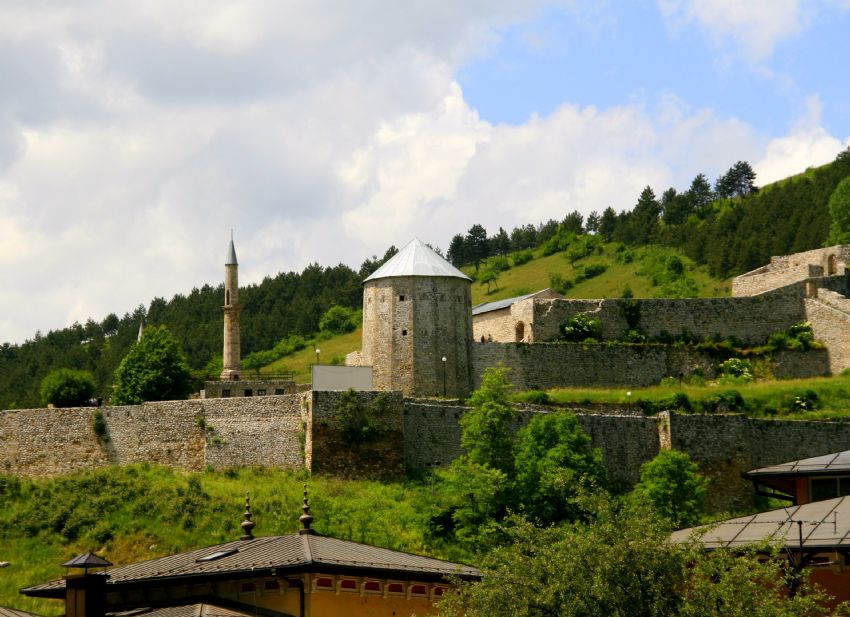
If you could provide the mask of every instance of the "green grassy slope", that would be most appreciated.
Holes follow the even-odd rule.
[[[472,286],[472,304],[498,300],[536,291],[550,286],[550,275],[557,273],[568,279],[575,279],[578,269],[591,264],[604,264],[608,269],[600,275],[577,284],[564,295],[571,298],[601,298],[620,297],[625,286],[629,285],[635,297],[657,297],[660,292],[659,286],[652,284],[651,276],[644,275],[642,271],[650,269],[651,264],[676,255],[685,263],[687,276],[693,278],[698,288],[698,297],[726,296],[730,293],[731,279],[722,280],[711,277],[705,266],[698,266],[674,249],[663,247],[642,247],[619,252],[615,244],[608,244],[603,247],[602,253],[583,258],[570,265],[563,252],[541,257],[539,249],[535,254],[535,259],[525,264],[513,267],[501,273],[497,287],[488,294],[486,286],[476,282]],[[622,253],[631,253],[632,259],[631,263],[625,263]],[[470,275],[475,271],[471,266],[463,269]]]
[[[236,539],[240,536],[245,492],[250,492],[257,536],[293,533],[298,529],[304,475],[276,470],[234,470],[218,473],[186,474],[162,467],[144,465],[103,469],[54,479],[30,481],[0,475],[0,559],[12,564],[0,571],[0,604],[47,615],[62,615],[64,607],[60,602],[25,598],[17,589],[60,577],[67,572],[58,565],[81,552],[93,551],[119,565]],[[470,559],[457,548],[430,541],[425,530],[439,496],[423,483],[403,482],[385,483],[314,478],[309,480],[314,527],[319,533],[395,549],[466,561]]]

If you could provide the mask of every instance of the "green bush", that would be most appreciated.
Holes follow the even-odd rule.
[[[719,370],[722,376],[727,378],[731,377],[734,381],[745,383],[753,381],[753,368],[751,363],[747,360],[739,358],[730,358],[719,365]]]
[[[513,253],[512,260],[515,266],[523,265],[523,264],[527,263],[533,259],[533,252],[530,250],[524,250]]]
[[[95,390],[95,383],[92,374],[86,371],[63,368],[51,372],[42,380],[40,392],[42,401],[45,405],[51,404],[57,407],[72,407],[84,405],[87,401],[93,397]]]
[[[145,329],[141,340],[132,346],[115,371],[115,389],[113,393],[112,402],[117,405],[137,404],[147,401],[174,400],[186,399],[191,390],[191,375],[185,355],[178,342],[164,326],[155,326]]]
[[[599,340],[602,334],[600,320],[592,317],[586,314],[581,313],[573,316],[562,326],[562,336],[565,341],[572,342],[583,342],[589,339]]]
[[[708,397],[702,400],[699,405],[701,411],[708,413],[723,412],[736,412],[745,410],[745,402],[743,397],[738,390],[728,390]]]
[[[571,280],[567,279],[560,273],[551,273],[549,276],[549,284],[551,289],[561,294],[565,294],[572,288],[574,284]]]
[[[512,267],[507,257],[501,256],[494,256],[489,259],[488,264],[488,269],[498,272],[509,270]]]
[[[359,325],[362,319],[362,315],[358,310],[346,307],[336,305],[328,309],[320,319],[319,326],[321,331],[328,332],[335,334],[342,334],[354,331]]]
[[[531,404],[546,405],[551,404],[551,399],[547,392],[539,390],[530,390],[518,394],[515,398],[517,401]]]

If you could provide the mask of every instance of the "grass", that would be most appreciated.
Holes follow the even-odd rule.
[[[601,255],[594,255],[578,260],[573,266],[568,262],[564,252],[542,257],[539,250],[535,251],[535,258],[526,264],[514,267],[500,274],[498,286],[488,294],[486,286],[473,281],[472,290],[472,304],[494,301],[540,290],[550,286],[549,275],[557,272],[567,279],[575,279],[579,267],[590,264],[601,263],[609,267],[603,274],[577,284],[565,296],[571,298],[609,298],[620,297],[626,284],[630,286],[635,297],[647,298],[656,296],[658,289],[649,278],[638,273],[647,261],[670,255],[679,255],[682,260],[689,263],[688,276],[694,279],[699,290],[699,297],[713,297],[730,295],[731,281],[711,278],[705,266],[696,266],[673,249],[662,247],[643,247],[630,250],[634,257],[631,263],[624,263],[618,259],[614,244],[606,244]],[[473,273],[474,267],[464,267],[464,272]]]
[[[311,367],[316,361],[315,348],[320,349],[320,362],[328,365],[334,357],[344,360],[344,356],[350,352],[360,350],[362,346],[362,328],[358,328],[356,331],[321,340],[313,339],[307,347],[288,356],[282,358],[266,366],[261,372],[272,372],[293,371],[295,382],[302,383],[309,382],[311,377]]]
[[[720,393],[732,390],[739,392],[744,399],[744,407],[740,411],[754,417],[802,420],[827,420],[850,421],[850,376],[840,375],[833,377],[760,381],[752,383],[724,383],[712,382],[704,385],[682,384],[659,385],[646,388],[616,388],[604,389],[582,388],[564,388],[549,390],[547,394],[552,404],[564,406],[586,404],[639,405],[641,401],[656,403],[669,400],[677,394],[684,393],[695,407]],[[809,392],[815,392],[816,402],[812,410],[802,410],[795,401]],[[515,400],[527,400],[528,394],[518,393]]]
[[[158,466],[136,465],[96,470],[53,479],[22,480],[0,475],[0,558],[12,564],[0,571],[0,605],[47,615],[60,615],[65,607],[59,602],[27,598],[17,592],[20,588],[54,579],[66,574],[59,564],[78,554],[91,550],[119,565],[237,539],[241,534],[245,492],[250,492],[257,536],[292,533],[297,530],[305,474],[268,469],[245,469],[189,474]],[[349,481],[326,478],[309,479],[314,528],[320,533],[394,549],[465,561],[471,556],[427,537],[428,521],[440,498],[439,490],[425,482],[397,482]]]

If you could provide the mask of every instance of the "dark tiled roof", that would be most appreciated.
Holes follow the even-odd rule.
[[[789,476],[824,475],[830,475],[842,473],[850,473],[850,450],[810,458],[802,459],[756,469],[745,473],[745,477],[750,478],[765,476],[776,476],[780,475]]]
[[[726,520],[713,526],[684,529],[672,534],[671,539],[675,542],[684,542],[697,533],[700,543],[706,548],[727,548],[765,541],[771,541],[795,550],[800,548],[797,521],[802,521],[803,547],[809,550],[824,550],[850,547],[850,497],[839,497]]]
[[[355,570],[377,576],[381,575],[411,578],[441,578],[453,574],[469,579],[481,578],[480,571],[473,567],[432,558],[313,534],[290,534],[292,535],[261,537],[217,545],[142,562],[115,567],[108,571],[110,585],[136,584],[174,578],[197,578],[236,576],[243,573],[275,569],[280,573],[303,571]],[[22,589],[24,595],[57,597],[64,588],[64,580],[56,580]],[[219,553],[224,555],[208,561],[199,560]]]
[[[11,608],[0,606],[0,617],[40,617],[33,613]]]
[[[253,612],[247,611],[246,612],[205,603],[199,603],[187,605],[158,608],[138,609],[122,612],[107,614],[111,617],[227,617],[253,617]]]

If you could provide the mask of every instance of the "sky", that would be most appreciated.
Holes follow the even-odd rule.
[[[698,172],[714,179],[740,159],[753,164],[759,186],[829,161],[850,144],[850,0],[667,0],[569,1],[443,0],[413,1],[147,0],[143,2],[80,0],[0,0],[0,342],[20,343],[42,332],[130,311],[141,304],[222,281],[227,242],[233,229],[243,285],[314,263],[358,267],[365,259],[418,237],[445,250],[452,236],[479,222],[491,232],[579,212],[631,209],[643,187],[685,189]]]

